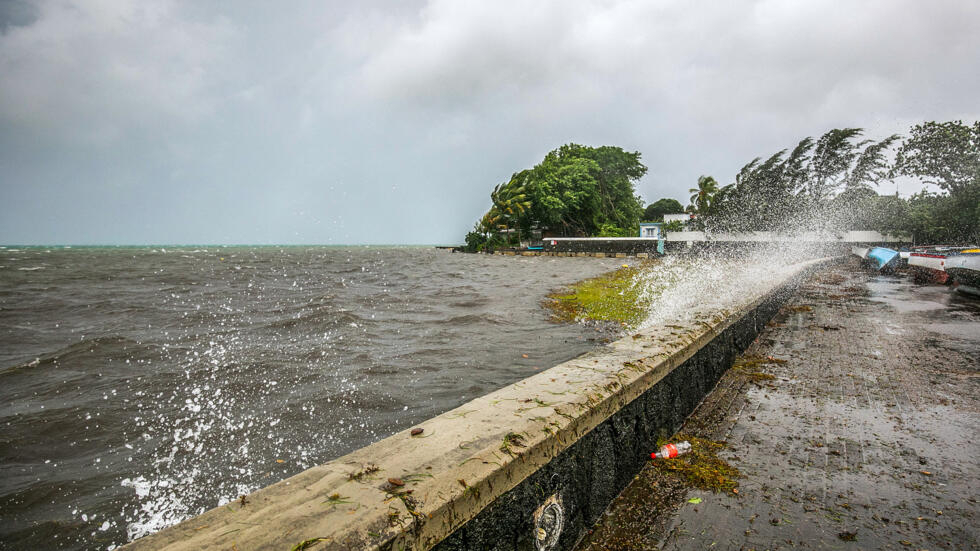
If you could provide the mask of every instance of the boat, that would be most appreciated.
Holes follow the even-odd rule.
[[[894,250],[882,247],[872,247],[868,252],[866,258],[869,260],[871,265],[880,271],[889,271],[897,267],[900,256],[898,252]]]
[[[898,265],[902,268],[907,268],[909,258],[914,251],[904,247],[898,250],[899,256]]]
[[[928,282],[942,284],[948,283],[949,275],[945,270],[946,252],[934,249],[927,250],[917,251],[911,253],[908,260],[910,273],[913,279],[918,282]]]
[[[851,248],[851,253],[856,256],[862,259],[866,259],[869,251],[869,247],[853,246]]]
[[[956,290],[963,292],[980,296],[980,249],[969,249],[948,255],[945,261],[945,269],[956,284]]]

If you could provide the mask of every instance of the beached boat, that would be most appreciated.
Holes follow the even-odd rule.
[[[945,252],[934,250],[912,252],[908,261],[910,272],[913,279],[919,282],[930,282],[942,284],[948,283],[949,275],[945,270],[945,262],[947,254]]]
[[[908,268],[908,261],[911,255],[914,251],[907,248],[903,248],[898,250],[899,255],[898,266],[901,268]]]
[[[882,247],[872,247],[868,252],[866,257],[870,262],[873,267],[880,271],[887,271],[893,269],[897,266],[900,256],[898,252],[894,250]]]
[[[869,251],[869,247],[851,246],[851,253],[856,256],[862,259],[866,259]]]
[[[980,249],[968,249],[957,253],[951,254],[945,259],[945,269],[953,279],[956,284],[956,290],[976,295],[980,295]]]

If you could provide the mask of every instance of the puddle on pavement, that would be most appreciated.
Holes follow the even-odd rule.
[[[978,338],[978,329],[975,323],[961,322],[954,322],[946,323],[938,322],[936,323],[930,323],[923,325],[924,329],[931,332],[937,333],[959,339],[968,340],[972,340]]]
[[[928,332],[935,333],[961,341],[977,341],[977,323],[980,319],[980,300],[957,292],[951,286],[918,284],[901,275],[875,274],[865,283],[869,292],[869,300],[887,305],[900,315],[908,315],[919,319],[921,323],[918,328]],[[909,320],[903,320],[906,325]]]
[[[901,313],[917,312],[946,309],[950,300],[950,290],[944,287],[915,285],[904,278],[885,275],[878,275],[866,283],[870,293],[869,299],[873,301],[888,304]]]

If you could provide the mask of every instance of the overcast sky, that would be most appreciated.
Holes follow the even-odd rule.
[[[834,127],[859,126],[878,139],[925,120],[980,119],[980,2],[901,0],[854,2],[758,1],[754,2],[550,1],[287,2],[110,0],[0,1],[0,243],[39,244],[206,243],[455,243],[489,206],[488,190],[565,142],[617,146],[641,152],[649,171],[637,189],[648,203],[665,196],[687,202],[687,191],[703,173],[729,184],[741,165]],[[907,194],[919,186],[903,182],[898,191]]]

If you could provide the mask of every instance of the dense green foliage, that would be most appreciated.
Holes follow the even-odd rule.
[[[642,217],[643,221],[650,222],[661,222],[665,214],[675,214],[684,213],[684,207],[680,202],[672,198],[663,198],[647,206]]]
[[[640,152],[628,152],[613,146],[591,147],[568,143],[547,154],[542,162],[532,168],[515,173],[508,182],[498,185],[491,194],[492,205],[471,233],[484,237],[483,246],[495,239],[507,241],[519,240],[533,229],[545,230],[561,236],[635,235],[642,212],[642,204],[634,189],[635,182],[645,174],[647,169],[640,161]],[[478,236],[467,238],[468,250],[474,242],[473,251],[480,245]]]
[[[825,229],[848,229],[855,224],[862,225],[864,221],[852,219],[853,208],[859,201],[876,194],[873,189],[888,173],[886,154],[888,149],[899,137],[893,135],[878,142],[858,139],[863,131],[857,128],[832,129],[818,139],[804,138],[791,151],[781,150],[765,159],[757,158],[745,165],[736,176],[734,183],[722,188],[709,199],[707,224],[722,229],[745,231],[803,229],[796,227],[802,222],[812,226],[817,223]]]
[[[505,238],[498,234],[492,234],[488,235],[477,231],[470,231],[465,238],[465,251],[472,252],[492,251],[494,248],[507,246],[508,242]]]
[[[894,173],[898,175],[913,176],[938,186],[944,193],[938,194],[923,192],[913,196],[908,200],[903,218],[905,227],[923,241],[951,243],[955,242],[980,244],[980,121],[965,126],[960,120],[941,123],[929,122],[913,127],[908,138],[903,142],[896,157]]]
[[[742,167],[731,184],[722,187],[710,176],[700,176],[686,210],[697,214],[692,227],[723,231],[820,231],[871,230],[910,236],[916,243],[980,243],[980,122],[924,122],[911,128],[908,137],[893,135],[880,140],[862,139],[864,131],[859,128],[832,129],[816,139],[809,137],[764,159],[759,156]],[[538,165],[514,174],[508,182],[496,186],[491,194],[492,206],[466,237],[467,250],[476,251],[514,244],[537,229],[564,236],[637,236],[639,219],[658,221],[666,214],[682,211],[675,199],[661,199],[644,209],[634,190],[635,182],[647,172],[638,152],[627,152],[615,146],[590,147],[569,143],[549,153]],[[923,191],[908,198],[879,195],[876,190],[880,183],[899,177],[910,177],[938,187],[940,192]]]
[[[976,242],[980,236],[980,122],[970,126],[955,121],[942,123],[929,122],[915,126],[899,146],[893,163],[889,163],[890,151],[902,138],[894,134],[879,141],[861,140],[862,128],[832,129],[818,139],[804,138],[791,151],[782,150],[765,159],[755,158],[739,170],[734,183],[715,190],[701,178],[687,209],[706,215],[699,218],[698,224],[713,229],[739,231],[782,230],[873,230],[910,235],[918,242]],[[874,190],[880,183],[897,176],[915,177],[941,188],[941,193],[922,192],[906,199],[895,196],[881,196]]]

